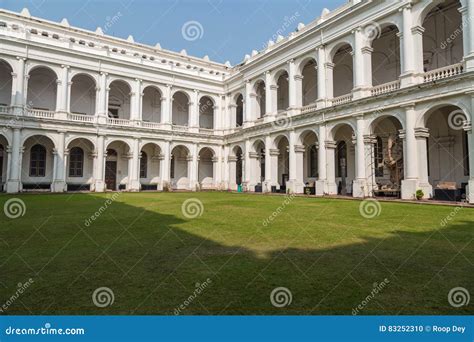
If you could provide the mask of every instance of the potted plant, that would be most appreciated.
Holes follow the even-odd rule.
[[[418,189],[415,194],[415,196],[417,200],[421,200],[424,196],[424,194],[423,190],[419,189]]]

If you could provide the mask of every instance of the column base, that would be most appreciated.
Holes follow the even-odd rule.
[[[7,181],[6,185],[5,190],[7,193],[16,193],[20,192],[21,188],[21,182],[19,181],[10,180],[12,181]]]
[[[319,109],[327,107],[327,103],[326,99],[319,99],[316,101],[317,109]]]
[[[423,199],[429,199],[433,197],[433,189],[431,185],[432,184],[426,183],[421,183],[418,185],[418,189],[420,189],[423,191],[424,195]]]
[[[352,190],[354,199],[355,198],[363,198],[368,197],[368,189],[367,180],[365,179],[357,179],[353,181],[353,188]]]
[[[63,181],[54,181],[51,185],[51,191],[54,192],[65,192],[66,190],[66,183]]]
[[[423,75],[419,74],[415,74],[414,72],[410,72],[400,75],[400,88],[404,88],[424,82],[423,81]]]
[[[193,192],[200,191],[201,189],[200,184],[196,181],[189,181],[188,190],[193,191]]]
[[[105,182],[100,180],[96,180],[95,185],[95,192],[105,192],[106,190],[106,186]]]
[[[354,100],[367,97],[371,95],[371,88],[367,87],[357,87],[359,88],[354,88],[352,92]]]
[[[288,192],[290,193],[290,192],[294,194],[303,194],[304,192],[304,183],[294,180],[289,180],[286,184]]]
[[[418,180],[416,179],[410,179],[406,180],[402,180],[401,187],[401,199],[412,200],[416,199],[415,195],[417,190],[419,189],[418,186]]]
[[[470,179],[466,188],[466,199],[468,203],[473,204],[474,204],[474,179]]]
[[[318,196],[323,196],[329,193],[328,190],[327,181],[325,180],[318,180],[316,181],[315,182],[315,195]]]
[[[140,191],[141,185],[139,181],[137,180],[132,180],[128,185],[128,190],[133,192],[137,192]]]

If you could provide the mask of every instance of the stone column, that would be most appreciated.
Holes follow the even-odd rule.
[[[188,125],[189,125],[191,131],[198,132],[200,126],[199,122],[200,118],[199,97],[199,91],[194,89],[191,95],[191,101],[189,102],[190,114],[189,121]]]
[[[322,196],[328,193],[327,180],[327,164],[326,159],[327,155],[326,144],[326,127],[323,123],[319,126],[318,143],[318,179],[315,183],[315,192],[317,196]]]
[[[10,166],[7,172],[8,177],[6,185],[6,193],[18,193],[21,189],[21,170],[22,156],[23,146],[21,146],[21,129],[15,126],[12,130],[12,144],[10,149],[11,151],[8,156],[9,166]]]
[[[228,188],[231,190],[237,190],[236,175],[236,169],[237,157],[232,155],[227,158],[228,172],[228,178],[229,176],[228,183]]]
[[[243,166],[243,181],[247,187],[249,187],[251,182],[251,174],[250,159],[251,143],[249,139],[248,138],[245,142],[245,149],[243,152],[244,165]]]
[[[317,50],[317,107],[322,108],[326,107],[326,101],[327,93],[326,86],[327,88],[326,79],[326,55],[325,46],[320,46]]]
[[[298,79],[298,78],[295,61],[292,59],[288,61],[289,79],[288,81],[289,85],[289,106],[288,115],[294,115],[299,113],[299,109],[297,105],[297,81],[302,81]]]
[[[12,92],[11,103],[14,108],[14,114],[18,116],[19,115],[23,115],[23,108],[25,105],[26,101],[25,70],[25,66],[26,58],[17,57],[18,64],[17,67],[17,73],[12,73]]]
[[[104,139],[104,135],[100,134],[97,137],[96,143],[97,149],[96,153],[96,157],[94,160],[94,166],[95,176],[94,174],[95,182],[95,192],[103,192],[106,190],[105,181],[105,167],[106,157]]]
[[[160,175],[161,181],[160,190],[163,190],[164,187],[169,187],[170,185],[170,163],[171,159],[170,142],[169,140],[165,140],[163,144],[163,148],[162,155],[163,159],[160,163]]]
[[[108,99],[109,89],[107,83],[108,73],[101,72],[99,76],[98,98],[98,107],[96,111],[97,115],[97,122],[102,124],[106,123],[108,115]]]
[[[276,184],[272,184],[272,172],[274,167],[278,167],[278,162],[274,163],[274,161],[271,154],[272,146],[272,139],[270,135],[265,136],[265,175],[264,184],[262,184],[262,191],[265,192],[271,192],[271,186]]]
[[[472,116],[474,112],[474,92],[469,92],[471,105],[471,121],[465,124],[464,128],[468,134],[468,142],[469,164],[469,178],[468,185],[466,191],[467,199],[469,203],[474,204],[474,126]],[[472,1],[468,2],[471,6]],[[474,33],[472,36],[474,37]]]
[[[129,189],[127,190],[134,191],[140,191],[140,158],[141,153],[140,148],[140,142],[139,138],[134,138],[133,141],[132,150],[130,154],[129,181]]]
[[[199,148],[197,144],[193,144],[191,150],[191,154],[188,158],[188,166],[189,186],[191,191],[196,191],[196,187],[198,184],[198,169],[199,157],[198,152]]]
[[[424,192],[424,198],[431,198],[433,194],[432,187],[429,182],[428,171],[428,160],[427,145],[427,141],[429,137],[429,129],[425,128],[415,128],[415,135],[417,147],[418,165],[417,164],[419,176],[419,183],[418,187]]]
[[[327,62],[325,65],[326,73],[326,84],[327,88],[326,89],[327,99],[333,99],[334,95],[334,89],[333,80],[334,76],[333,73],[335,64],[331,62]]]
[[[265,75],[265,98],[266,120],[269,121],[274,120],[271,117],[275,115],[276,111],[276,107],[274,107],[274,103],[273,98],[275,97],[276,100],[276,94],[275,96],[274,91],[271,86],[272,85],[272,81],[271,72],[266,70]]]
[[[54,152],[53,174],[53,178],[52,191],[55,192],[65,192],[65,175],[64,164],[65,142],[65,131],[58,131],[58,136],[59,134],[57,147]]]
[[[213,158],[212,156],[213,170],[213,185],[215,189],[219,189],[220,188],[221,180],[220,163],[220,159],[222,159],[218,156],[214,156]]]
[[[402,181],[401,193],[402,199],[413,199],[418,188],[418,169],[417,160],[418,156],[417,151],[417,146],[415,134],[416,114],[414,103],[404,107],[405,111],[405,121],[406,123],[404,147],[404,159],[405,177]]]
[[[298,145],[296,133],[292,130],[289,135],[289,175],[288,188],[294,193],[303,193],[304,188],[303,177],[303,156],[305,149],[303,145]]]
[[[244,103],[245,107],[243,121],[243,126],[244,128],[252,125],[252,121],[254,120],[254,114],[252,96],[252,85],[250,81],[251,80],[246,80],[245,83],[245,99]]]
[[[337,189],[335,173],[335,151],[337,147],[337,143],[334,141],[328,141],[328,140],[324,142],[326,147],[327,153],[327,193],[330,195],[337,195]]]
[[[168,128],[168,130],[171,126],[171,120],[172,100],[171,96],[172,86],[170,85],[166,85],[164,96],[161,99],[161,123],[163,124],[164,128]]]
[[[355,179],[353,182],[353,197],[362,198],[368,196],[366,172],[365,146],[364,139],[365,121],[362,115],[356,118],[357,125],[356,138],[356,153],[355,157],[356,161]]]
[[[130,104],[131,102],[130,120],[136,122],[134,123],[141,121],[142,119],[141,107],[142,97],[142,80],[138,79],[135,79],[132,90],[131,95],[131,99]]]
[[[474,71],[474,8],[474,0],[466,0],[466,5],[459,10],[462,14],[463,32],[463,38],[464,60],[465,66],[467,72]]]
[[[364,57],[363,49],[365,44],[364,36],[360,27],[353,31],[354,37],[354,42],[353,61],[354,87],[353,91],[354,99],[365,97],[370,95],[370,93],[366,80],[369,76],[368,71],[368,66],[366,63],[371,60],[367,56],[366,52]],[[370,77],[372,76],[370,73]]]

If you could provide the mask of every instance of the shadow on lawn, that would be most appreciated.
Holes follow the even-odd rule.
[[[366,238],[359,243],[315,250],[287,249],[275,250],[263,256],[243,247],[230,247],[188,232],[183,227],[189,220],[182,216],[168,215],[116,201],[110,206],[88,227],[82,223],[94,212],[84,206],[94,195],[88,195],[78,199],[71,208],[70,218],[76,224],[64,223],[63,218],[50,217],[46,226],[37,231],[34,213],[15,221],[15,229],[3,229],[2,238],[8,246],[1,253],[0,274],[6,275],[0,282],[0,304],[12,302],[0,314],[176,314],[352,314],[359,305],[358,314],[474,314],[474,303],[457,308],[448,303],[448,292],[455,287],[464,287],[474,294],[473,222],[463,221],[449,227],[422,232],[393,231],[388,239]],[[273,306],[269,296],[276,287],[286,287],[291,293],[291,303],[281,308]],[[103,308],[95,306],[92,299],[93,292],[99,287],[108,287],[113,293],[113,303]],[[12,301],[19,282],[24,284],[31,277],[35,282]],[[192,223],[198,228],[202,223],[202,218],[195,218]],[[24,243],[33,232],[35,238]]]

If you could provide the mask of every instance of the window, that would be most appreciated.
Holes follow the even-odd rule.
[[[32,147],[30,151],[30,177],[44,177],[46,169],[46,150],[44,146],[37,144]]]
[[[73,147],[70,152],[69,173],[69,177],[83,177],[84,153],[82,149],[78,147]]]
[[[378,177],[382,177],[384,176],[383,157],[383,145],[382,138],[379,136],[376,137],[376,142],[374,148],[375,176]]]
[[[309,154],[309,177],[318,177],[318,151],[315,144],[310,147]]]
[[[145,152],[141,152],[140,165],[140,178],[147,178],[147,155]]]

